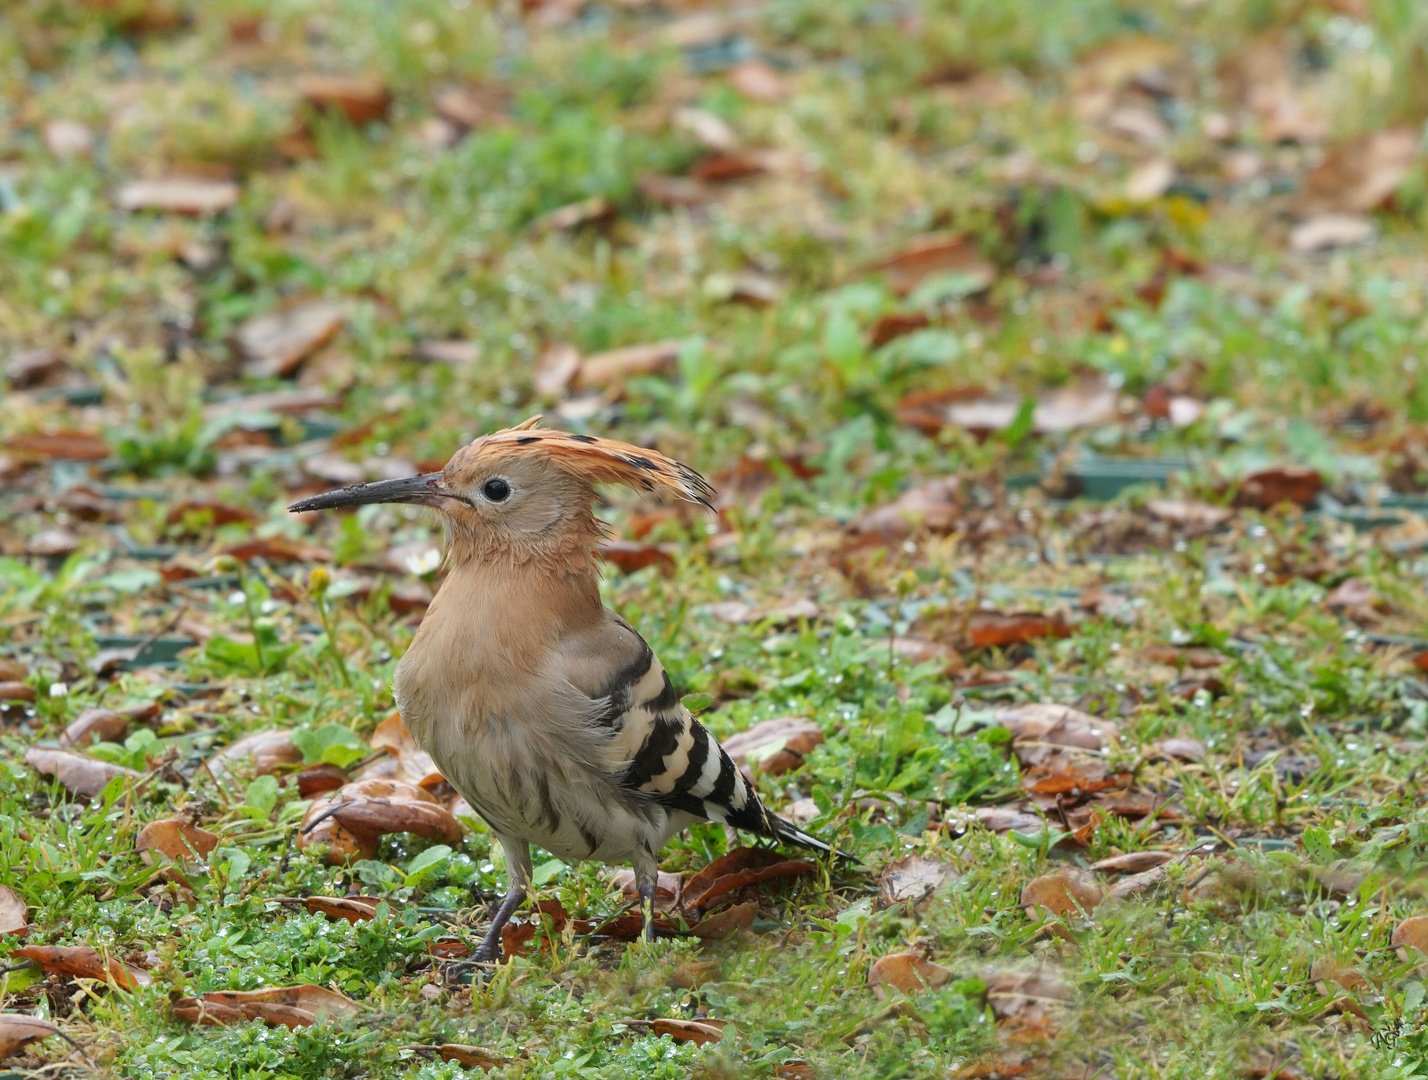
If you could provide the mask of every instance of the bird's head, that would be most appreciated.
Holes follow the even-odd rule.
[[[410,503],[434,508],[442,517],[452,539],[451,554],[455,559],[496,552],[541,554],[593,539],[597,529],[591,509],[597,483],[620,483],[646,492],[669,494],[708,506],[713,490],[698,472],[655,451],[599,437],[537,428],[538,415],[515,427],[484,435],[456,452],[441,471],[404,478],[356,485],[302,500],[288,507],[293,512],[357,506],[374,503]]]

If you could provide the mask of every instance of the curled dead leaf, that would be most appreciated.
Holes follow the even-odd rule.
[[[1415,949],[1424,956],[1428,956],[1428,916],[1412,916],[1399,923],[1392,933],[1390,944],[1397,949],[1400,957],[1405,960],[1416,959],[1408,950]]]
[[[421,748],[407,728],[399,712],[393,712],[376,726],[368,742],[374,751],[383,750],[397,759],[398,767],[392,779],[430,789],[444,782],[444,778],[428,753]]]
[[[303,761],[303,753],[291,740],[290,731],[271,729],[248,735],[208,759],[208,769],[219,782],[226,782],[230,776],[254,776],[274,773],[287,766],[299,764]]]
[[[705,918],[691,927],[690,931],[694,936],[703,940],[714,940],[728,937],[738,932],[750,929],[758,913],[758,901],[749,901],[744,903],[733,905]]]
[[[114,957],[106,957],[93,947],[81,945],[76,946],[29,945],[11,951],[10,956],[33,961],[47,971],[80,977],[105,980],[122,989],[130,990],[151,984],[151,976],[141,968],[128,965]]]
[[[912,291],[922,282],[936,275],[955,274],[967,275],[972,280],[971,291],[979,291],[991,285],[996,276],[996,267],[981,256],[973,239],[964,235],[934,234],[917,239],[901,251],[869,265],[868,272],[881,273],[895,293],[903,297]]]
[[[736,765],[743,767],[755,761],[762,771],[771,775],[780,775],[803,766],[805,756],[824,741],[824,733],[818,724],[801,717],[780,717],[759,722],[748,729],[723,741],[724,748]]]
[[[28,909],[24,900],[8,887],[0,886],[0,936],[24,936],[28,931]]]
[[[1377,131],[1351,140],[1329,150],[1324,159],[1305,177],[1301,200],[1302,208],[1310,211],[1361,214],[1377,210],[1390,199],[1409,174],[1418,155],[1420,132],[1416,127],[1400,126]]]
[[[156,703],[118,709],[86,708],[66,727],[61,741],[74,746],[84,746],[96,741],[115,742],[121,741],[132,723],[152,721],[159,717],[161,709]]]
[[[1319,984],[1320,993],[1327,997],[1333,992],[1326,984],[1333,983],[1342,989],[1352,993],[1372,990],[1372,986],[1368,979],[1351,964],[1346,964],[1329,957],[1320,957],[1312,962],[1309,978]]]
[[[968,635],[971,645],[976,648],[991,647],[1004,647],[1049,638],[1066,638],[1072,633],[1070,625],[1060,616],[1031,612],[1004,613],[992,611],[979,611],[973,614],[968,624]]]
[[[35,688],[27,683],[18,681],[2,681],[0,685],[0,702],[6,702],[27,703],[36,701],[37,695]]]
[[[304,905],[309,913],[322,914],[334,919],[341,919],[353,923],[375,919],[377,905],[383,901],[379,898],[360,896],[335,897],[309,896],[304,899]]]
[[[1048,1038],[1059,1030],[1064,1007],[1071,997],[1070,990],[1050,972],[995,972],[983,977],[987,988],[987,1001],[1007,1037],[1017,1041],[1038,1041]]]
[[[305,799],[324,792],[335,790],[351,781],[345,769],[331,763],[319,763],[300,770],[293,778],[299,795]]]
[[[356,1014],[360,1008],[357,1002],[337,992],[312,984],[288,987],[274,987],[248,991],[212,991],[196,997],[181,998],[171,1005],[173,1018],[189,1023],[223,1025],[258,1019],[275,1026],[280,1025],[293,1029],[311,1025],[323,1016],[336,1018]]]
[[[877,903],[880,908],[902,903],[918,904],[926,900],[946,882],[956,877],[954,868],[942,861],[915,854],[911,854],[889,864],[882,872]]]
[[[654,905],[657,910],[665,910],[676,906],[683,889],[683,875],[659,870],[657,877]],[[611,888],[618,888],[626,899],[633,902],[638,898],[636,879],[634,871],[628,868],[619,868],[610,875]]]
[[[18,461],[68,460],[100,461],[110,457],[110,447],[100,435],[79,431],[59,431],[50,433],[37,433],[18,435],[8,440],[4,445],[6,451]]]
[[[874,987],[888,987],[910,994],[929,988],[936,988],[946,984],[951,978],[951,972],[915,953],[905,952],[885,956],[878,959],[870,967],[867,979],[868,985]]]
[[[123,777],[137,780],[140,774],[130,769],[68,751],[38,747],[34,747],[26,752],[25,763],[42,775],[55,777],[70,793],[92,798],[99,795],[113,778]]]
[[[58,1027],[50,1022],[29,1015],[16,1013],[0,1013],[0,1060],[10,1057],[34,1043],[59,1032]]]
[[[672,556],[661,547],[618,538],[611,538],[601,542],[596,549],[597,556],[619,568],[622,573],[629,574],[653,566],[666,574],[672,572],[675,564]]]
[[[784,76],[763,60],[753,59],[737,65],[728,72],[729,83],[736,92],[749,100],[762,103],[776,103],[785,100],[790,92]]]
[[[1128,874],[1111,885],[1104,897],[1104,902],[1122,901],[1154,890],[1169,879],[1165,866],[1161,865],[1140,872]]]
[[[201,828],[182,818],[169,818],[149,823],[142,828],[135,840],[135,851],[139,853],[146,865],[154,865],[153,853],[157,853],[177,862],[208,858],[219,842],[218,836]]]
[[[337,865],[351,858],[372,858],[379,838],[387,833],[406,832],[454,844],[461,840],[462,828],[457,819],[426,790],[413,784],[387,779],[369,779],[356,781],[314,800],[303,820],[299,835],[299,846],[304,849],[321,844],[327,845],[327,860]]]
[[[507,1060],[484,1049],[474,1045],[447,1043],[437,1046],[436,1051],[443,1061],[459,1063],[467,1068],[478,1068],[489,1070],[509,1063]]]
[[[1069,868],[1035,878],[1023,888],[1020,902],[1034,918],[1044,918],[1047,912],[1054,915],[1071,915],[1090,914],[1103,900],[1103,890],[1090,874],[1077,868]]]
[[[114,198],[115,204],[119,209],[131,212],[148,210],[194,216],[207,216],[226,211],[237,205],[241,193],[237,184],[227,181],[190,177],[131,182],[119,189]]]
[[[699,1045],[720,1041],[728,1021],[707,1018],[700,1020],[689,1020],[677,1018],[660,1018],[649,1022],[650,1029],[655,1035],[668,1037],[677,1042],[692,1042]]]
[[[353,125],[362,125],[384,117],[391,103],[391,94],[381,80],[373,77],[309,74],[298,77],[297,92],[313,108],[340,113]]]
[[[1138,873],[1161,866],[1174,860],[1177,856],[1173,853],[1165,851],[1147,850],[1106,857],[1091,864],[1090,869],[1098,872],[1128,874]]]
[[[1235,505],[1264,510],[1285,502],[1308,507],[1323,486],[1323,478],[1317,471],[1306,466],[1286,465],[1252,473],[1241,481],[1234,500]]]
[[[631,377],[664,373],[672,369],[683,347],[682,341],[663,341],[654,343],[629,346],[609,350],[584,357],[572,383],[575,390],[604,390],[619,386]]]
[[[335,337],[345,322],[345,313],[340,305],[319,298],[248,318],[236,332],[236,342],[245,359],[245,372],[260,377],[286,376],[291,374],[302,362]]]
[[[717,858],[691,877],[685,884],[681,901],[682,910],[691,911],[705,908],[724,895],[753,883],[812,875],[817,872],[816,864],[803,860],[791,860],[773,849],[742,847]]]

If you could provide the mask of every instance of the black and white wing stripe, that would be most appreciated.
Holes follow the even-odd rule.
[[[610,680],[605,689],[608,702],[599,719],[613,729],[615,741],[628,763],[617,780],[623,788],[648,793],[665,808],[686,812],[698,818],[720,822],[768,838],[829,852],[828,845],[768,811],[750,784],[710,732],[687,711],[653,651],[646,645],[643,653]]]

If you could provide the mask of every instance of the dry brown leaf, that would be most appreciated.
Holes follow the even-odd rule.
[[[479,1047],[465,1044],[446,1043],[440,1045],[435,1049],[444,1062],[456,1062],[467,1068],[478,1068],[489,1070],[509,1063],[503,1058]]]
[[[1088,914],[1098,906],[1103,898],[1103,890],[1088,872],[1073,867],[1035,878],[1024,887],[1020,901],[1034,918],[1044,918],[1046,914],[1067,915]]]
[[[1168,758],[1187,761],[1202,761],[1207,757],[1208,751],[1204,744],[1199,740],[1192,738],[1172,737],[1160,740],[1154,744],[1154,749]]]
[[[342,307],[329,300],[311,300],[249,318],[238,328],[236,342],[245,359],[244,372],[257,377],[287,377],[306,359],[333,339],[344,325],[345,315]]]
[[[357,1014],[360,1008],[358,1003],[334,991],[312,984],[289,987],[276,987],[247,991],[212,991],[196,997],[181,998],[172,1004],[172,1014],[176,1020],[192,1023],[222,1025],[258,1019],[275,1026],[280,1025],[293,1029],[311,1025],[321,1016],[339,1017]]]
[[[434,94],[432,100],[433,109],[442,119],[456,126],[463,133],[470,130],[487,126],[499,121],[506,104],[506,91],[496,85],[478,84],[465,84],[444,89]]]
[[[46,124],[43,133],[44,142],[49,153],[57,159],[86,158],[92,153],[95,140],[93,131],[86,125],[78,121],[63,119],[55,119]]]
[[[685,884],[680,905],[686,912],[706,908],[717,899],[735,890],[759,882],[812,875],[817,872],[816,864],[803,860],[790,860],[773,849],[742,847],[717,858],[691,877]]]
[[[983,977],[987,987],[987,1000],[1006,1037],[1018,1041],[1038,1041],[1048,1038],[1059,1030],[1063,1008],[1071,996],[1069,989],[1051,973],[996,972]]]
[[[27,462],[55,459],[62,460],[100,461],[110,457],[110,448],[101,436],[85,432],[72,430],[40,434],[40,433],[18,435],[10,439],[4,444],[5,450],[17,460]]]
[[[1415,949],[1421,954],[1428,957],[1428,916],[1412,916],[1399,923],[1392,933],[1390,944],[1397,949],[1400,957],[1406,961],[1411,959],[1410,948]]]
[[[230,398],[205,405],[202,413],[204,420],[213,420],[234,414],[258,414],[269,412],[287,415],[301,415],[317,409],[334,408],[341,404],[341,397],[326,389],[313,387],[304,387],[295,389],[266,392]]]
[[[712,198],[712,192],[699,180],[686,177],[676,177],[657,174],[645,174],[636,179],[636,188],[646,199],[657,205],[667,207],[688,207],[702,205]]]
[[[1146,504],[1146,510],[1152,516],[1168,524],[1188,527],[1197,530],[1207,531],[1219,527],[1231,519],[1234,513],[1232,509],[1196,500],[1180,499],[1151,499]]]
[[[58,1027],[50,1022],[24,1014],[10,1013],[0,1013],[0,1060],[10,1057],[31,1044],[59,1032]]]
[[[727,183],[764,174],[769,171],[768,161],[754,153],[736,152],[714,152],[699,161],[689,170],[689,177],[695,181],[707,184]]]
[[[86,708],[65,728],[61,741],[74,746],[84,746],[96,741],[115,742],[122,740],[132,723],[153,721],[159,717],[161,709],[155,702],[121,709]]]
[[[444,778],[428,753],[420,747],[407,728],[399,712],[394,712],[377,725],[368,741],[373,750],[384,750],[397,759],[398,767],[392,779],[430,789],[444,782]]]
[[[115,204],[119,209],[132,212],[145,211],[157,211],[193,216],[208,216],[229,210],[238,204],[241,193],[237,184],[227,181],[199,178],[175,178],[131,182],[119,189],[115,196]]]
[[[747,766],[751,755],[762,771],[771,775],[780,775],[803,766],[805,756],[824,741],[824,733],[818,724],[801,717],[781,717],[761,721],[723,741],[723,747],[737,766]]]
[[[50,557],[65,557],[77,550],[81,542],[80,537],[71,530],[61,527],[42,530],[29,539],[26,544],[26,553],[33,556]]]
[[[222,783],[231,775],[252,776],[274,773],[287,766],[302,763],[303,753],[291,742],[291,733],[285,730],[271,729],[254,733],[244,737],[208,759],[208,770]]]
[[[310,896],[303,899],[307,912],[314,914],[322,914],[334,919],[342,919],[352,923],[370,920],[375,917],[378,904],[383,902],[381,898],[358,896],[334,897]]]
[[[933,234],[916,240],[903,250],[868,266],[867,272],[884,274],[890,288],[898,295],[905,296],[930,277],[950,273],[966,274],[976,279],[979,288],[989,287],[996,277],[996,267],[982,257],[972,239],[963,235]]]
[[[655,1035],[668,1037],[677,1042],[691,1042],[701,1045],[721,1040],[727,1021],[710,1019],[690,1020],[675,1018],[660,1018],[649,1022],[650,1028]]]
[[[932,435],[947,427],[960,428],[982,438],[1011,426],[1021,410],[1022,399],[1008,396],[989,396],[965,387],[945,391],[910,395],[899,404],[896,414],[900,421]],[[1040,396],[1033,407],[1032,430],[1039,434],[1062,433],[1113,422],[1119,418],[1119,394],[1102,379],[1086,379]]]
[[[993,611],[979,611],[973,614],[968,624],[968,637],[972,648],[1003,647],[1030,642],[1049,637],[1062,638],[1070,636],[1072,628],[1060,616],[1029,612],[1002,613]]]
[[[184,862],[195,858],[204,859],[215,849],[219,841],[219,837],[182,818],[171,818],[148,823],[139,833],[135,841],[135,851],[139,852],[146,865],[154,865],[153,851],[177,862]]]
[[[97,950],[89,946],[28,945],[13,950],[9,956],[33,961],[48,971],[80,977],[105,980],[122,989],[130,990],[151,984],[151,976],[141,968],[125,964],[115,957],[106,958]]]
[[[56,777],[62,786],[74,794],[92,798],[98,796],[113,778],[120,777],[137,780],[140,774],[124,767],[68,751],[38,747],[34,747],[26,752],[25,763],[42,775]]]
[[[908,994],[945,985],[951,978],[951,972],[915,953],[905,952],[881,957],[870,966],[867,982],[870,987],[889,987]]]
[[[622,573],[630,574],[652,566],[658,567],[662,573],[668,574],[674,570],[674,558],[661,547],[617,538],[601,541],[596,550],[597,556],[619,568]]]
[[[565,394],[581,369],[581,358],[578,350],[572,345],[565,343],[556,343],[545,348],[537,359],[532,378],[536,393],[547,398],[559,398]]]
[[[931,897],[943,884],[957,876],[954,868],[942,861],[915,854],[910,854],[888,865],[881,874],[877,906],[882,907],[905,903],[919,904]]]
[[[14,702],[27,703],[36,701],[37,693],[34,687],[25,682],[17,681],[5,681],[0,683],[0,702]]]
[[[1142,894],[1156,888],[1169,879],[1164,865],[1127,875],[1112,884],[1105,894],[1104,902],[1119,902]]]
[[[309,74],[298,77],[297,92],[313,108],[341,113],[353,125],[362,125],[384,117],[391,103],[391,95],[380,79],[373,77],[358,77],[335,75]]]
[[[1240,483],[1234,499],[1235,505],[1265,510],[1284,502],[1308,507],[1323,486],[1323,479],[1317,471],[1306,466],[1286,465],[1255,472],[1245,477]]]
[[[1119,730],[1114,724],[1068,706],[1048,703],[1033,703],[997,709],[996,720],[1012,732],[1018,757],[1027,766],[1039,764],[1040,756],[1049,747],[1071,747],[1100,752],[1119,739]]]
[[[1344,247],[1357,247],[1371,242],[1377,236],[1377,228],[1371,219],[1357,215],[1333,214],[1318,214],[1297,225],[1289,233],[1288,244],[1291,251],[1305,255],[1326,250]]]
[[[236,506],[211,499],[192,499],[176,502],[171,506],[166,517],[166,523],[171,526],[182,524],[189,515],[201,515],[210,521],[213,526],[219,526],[241,523],[253,524],[258,520],[257,515],[247,508]]]
[[[708,150],[729,154],[737,149],[739,142],[738,136],[725,120],[713,113],[703,109],[687,107],[675,110],[672,116],[672,124],[678,130],[692,136]]]
[[[683,875],[676,873],[658,871],[654,904],[656,910],[666,910],[677,905],[683,886]],[[613,888],[618,888],[626,898],[633,901],[638,897],[636,878],[633,869],[621,868],[614,871],[610,878],[610,883]]]
[[[593,354],[583,359],[574,380],[574,388],[578,390],[604,390],[616,387],[632,377],[657,374],[670,371],[677,360],[683,345],[681,341],[663,341],[649,344],[629,346]]]
[[[721,939],[750,928],[760,908],[757,901],[749,901],[744,903],[733,905],[706,918],[691,927],[690,931],[695,937],[705,940]]]
[[[304,849],[325,844],[329,863],[339,864],[350,858],[372,858],[379,838],[388,833],[407,832],[452,844],[460,843],[463,830],[456,818],[425,789],[412,784],[386,779],[357,780],[314,800],[303,820],[299,835],[299,846]]]
[[[0,937],[7,936],[23,937],[28,931],[28,909],[24,900],[8,887],[0,886]]]
[[[789,89],[784,76],[766,62],[755,59],[741,63],[730,69],[727,76],[730,84],[737,93],[752,101],[763,103],[778,103],[789,97]]]
[[[1135,167],[1127,179],[1125,190],[1126,196],[1131,202],[1141,204],[1153,202],[1166,194],[1176,178],[1176,170],[1173,161],[1167,157],[1157,156],[1145,161]]]
[[[1012,831],[1031,833],[1039,832],[1048,826],[1045,819],[1039,815],[1028,811],[1007,807],[984,806],[975,809],[974,818],[979,825],[994,833],[1004,833]]]
[[[583,227],[608,225],[615,221],[618,215],[615,205],[603,196],[592,196],[578,202],[559,207],[543,215],[532,224],[535,229],[553,231],[572,231]]]
[[[1318,989],[1325,996],[1329,996],[1333,992],[1326,984],[1332,982],[1342,989],[1352,993],[1372,990],[1372,984],[1354,967],[1328,957],[1321,957],[1312,962],[1309,978],[1319,984]]]
[[[1147,850],[1106,857],[1091,864],[1090,869],[1098,872],[1129,874],[1139,873],[1174,861],[1177,856],[1171,852],[1152,850]]]
[[[1353,139],[1329,150],[1323,161],[1306,175],[1301,198],[1301,207],[1311,212],[1361,214],[1379,209],[1393,196],[1410,172],[1418,156],[1420,133],[1417,127],[1401,126],[1386,129]]]
[[[939,663],[944,674],[953,675],[961,673],[966,667],[960,653],[950,647],[939,642],[917,637],[896,636],[891,639],[890,646],[893,653],[914,665],[929,663]]]

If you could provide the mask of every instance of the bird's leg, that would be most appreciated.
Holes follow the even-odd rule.
[[[502,953],[501,932],[525,896],[524,886],[513,880],[511,888],[495,912],[490,926],[472,955],[472,960],[477,963],[489,962],[498,959]]]
[[[642,935],[647,942],[653,942],[655,938],[654,909],[654,898],[656,893],[658,874],[658,864],[651,851],[646,859],[636,860],[634,865],[637,893],[640,898],[643,921],[642,926]]]

